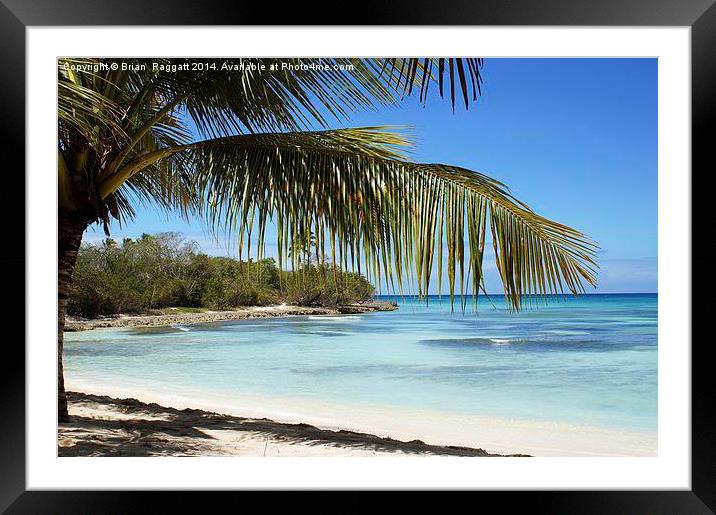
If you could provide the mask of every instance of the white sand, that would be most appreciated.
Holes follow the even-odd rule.
[[[187,392],[169,393],[142,391],[129,388],[112,388],[69,381],[67,389],[119,398],[134,398],[147,403],[154,402],[179,409],[192,408],[243,417],[266,418],[279,422],[310,424],[323,429],[344,429],[407,441],[418,439],[433,445],[453,445],[480,448],[492,453],[507,454],[518,453],[540,456],[657,456],[657,435],[653,433],[642,433],[567,424],[516,420],[492,417],[465,416],[426,410],[413,410],[371,406],[344,406],[322,402],[247,396],[237,399],[218,396],[210,399],[196,397]],[[264,436],[248,437],[243,432],[240,438],[229,433],[215,434],[222,445],[233,446],[239,454],[296,456],[301,455],[366,455],[354,449],[349,450],[323,449],[314,446],[273,442]],[[367,455],[376,454],[371,450]]]
[[[178,436],[167,433],[157,435],[152,441],[153,455],[242,456],[262,457],[347,456],[410,456],[411,454],[364,449],[348,446],[340,446],[307,442],[291,442],[283,441],[268,433],[243,431],[201,429],[210,439],[199,439],[194,437]],[[108,421],[167,421],[170,417],[149,414],[133,415],[96,403],[70,404],[69,412],[71,417],[80,417],[99,421],[99,425],[88,427],[84,424],[71,423],[62,425],[58,439],[58,446],[69,449],[83,441],[121,441],[122,455],[142,455],[148,445],[147,441],[134,436],[137,431],[120,428],[102,427],[100,423]],[[183,448],[182,452],[177,454],[175,448]]]

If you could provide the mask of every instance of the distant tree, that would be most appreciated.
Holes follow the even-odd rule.
[[[288,255],[289,259],[295,258],[299,267],[303,264],[311,265],[311,258],[312,250],[315,249],[318,253],[318,246],[316,236],[314,233],[298,233],[293,239],[288,249]]]

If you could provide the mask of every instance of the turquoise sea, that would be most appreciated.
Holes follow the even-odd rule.
[[[507,310],[501,297],[480,300],[478,312],[451,313],[448,298],[430,297],[428,305],[413,298],[387,297],[400,303],[399,311],[352,315],[255,319],[160,328],[106,329],[65,334],[65,372],[69,385],[99,385],[110,390],[176,393],[203,398],[240,399],[245,396],[334,404],[358,410],[376,407],[391,409],[423,409],[463,416],[475,415],[534,421],[567,423],[609,429],[655,433],[657,429],[657,294],[611,294],[569,297],[517,313]]]

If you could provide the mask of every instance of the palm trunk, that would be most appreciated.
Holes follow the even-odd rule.
[[[58,351],[58,420],[62,422],[69,419],[64,385],[63,362],[63,338],[67,301],[71,280],[83,234],[89,223],[85,218],[60,210],[58,224]]]

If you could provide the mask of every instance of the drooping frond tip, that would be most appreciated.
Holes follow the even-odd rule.
[[[380,75],[387,78],[389,84],[401,95],[410,96],[414,90],[419,91],[419,98],[422,103],[427,100],[431,85],[437,81],[437,87],[440,97],[449,96],[454,111],[456,103],[456,96],[464,102],[465,109],[482,94],[483,77],[481,72],[484,62],[482,58],[444,58],[388,58],[379,60],[374,66],[379,66]]]

